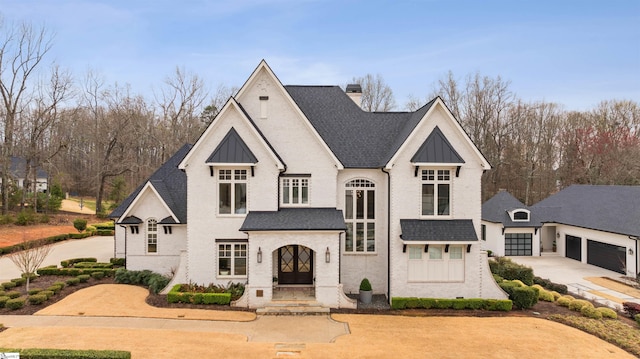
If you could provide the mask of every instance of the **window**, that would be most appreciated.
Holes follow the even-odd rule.
[[[449,259],[454,260],[458,260],[463,258],[463,247],[459,246],[451,246],[449,249]]]
[[[302,178],[288,177],[281,179],[282,189],[281,187],[282,199],[282,204],[295,206],[296,205],[309,205],[309,178]]]
[[[532,233],[505,233],[505,256],[532,256]]]
[[[464,245],[454,245],[428,244],[427,253],[422,254],[424,246],[409,245],[408,248],[409,253],[407,267],[408,273],[408,280],[411,282],[463,282],[465,277]]]
[[[442,247],[440,246],[430,246],[428,250],[430,260],[438,260],[442,259]]]
[[[361,179],[357,179],[347,183],[345,187],[345,220],[347,227],[345,239],[345,252],[360,253],[375,252],[375,184],[367,180]]]
[[[525,210],[517,210],[510,212],[513,221],[518,221],[525,222],[529,221],[529,212]]]
[[[442,216],[450,215],[450,201],[451,179],[450,170],[422,170],[422,215],[429,216],[437,215]]]
[[[219,189],[219,214],[246,214],[247,210],[247,169],[218,169]]]
[[[483,224],[481,226],[481,239],[484,241],[486,241],[486,226],[487,225]]]
[[[418,260],[422,259],[423,246],[410,246],[408,247],[409,251],[409,259],[414,259]]]
[[[218,276],[246,276],[247,272],[247,244],[240,244],[222,243],[218,245]]]
[[[156,253],[157,251],[157,220],[155,219],[150,219],[148,220],[147,221],[147,253]]]

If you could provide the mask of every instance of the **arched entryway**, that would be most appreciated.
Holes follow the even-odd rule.
[[[313,250],[305,246],[299,245],[289,245],[278,248],[277,285],[313,285],[314,274],[313,270],[314,266],[313,262],[314,254]]]

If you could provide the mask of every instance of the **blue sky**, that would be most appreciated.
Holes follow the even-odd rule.
[[[218,85],[241,86],[261,60],[265,59],[284,85],[344,85],[355,76],[380,73],[392,89],[400,110],[410,95],[423,99],[433,91],[436,82],[450,70],[462,81],[466,75],[476,73],[511,81],[510,89],[525,101],[543,100],[563,104],[567,110],[587,110],[606,99],[626,99],[640,101],[640,0],[579,1],[565,0],[453,1],[258,0],[199,1],[137,0],[92,1],[0,0],[0,12],[6,22],[25,21],[44,26],[56,35],[48,59],[68,69],[79,79],[90,68],[100,73],[108,83],[130,84],[134,91],[150,96],[178,66],[201,77],[213,93]]]

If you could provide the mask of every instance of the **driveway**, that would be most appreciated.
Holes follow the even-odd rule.
[[[560,256],[529,256],[527,257],[509,257],[515,262],[532,268],[536,276],[548,279],[555,283],[567,285],[568,289],[570,293],[582,296],[616,309],[621,309],[621,303],[625,301],[640,303],[640,290],[633,290],[629,287],[610,281],[603,279],[608,278],[619,280],[623,277],[619,273],[564,257]]]
[[[613,345],[581,331],[552,321],[527,317],[481,318],[473,317],[408,317],[404,316],[340,314],[315,316],[259,316],[246,312],[181,309],[149,307],[144,301],[147,291],[139,287],[126,285],[100,285],[81,290],[31,316],[4,316],[0,318],[10,328],[0,333],[0,343],[5,347],[41,347],[67,349],[110,349],[131,351],[133,359],[185,357],[206,358],[387,358],[504,358],[539,359],[541,355],[556,358],[607,358],[626,359],[634,356]]]

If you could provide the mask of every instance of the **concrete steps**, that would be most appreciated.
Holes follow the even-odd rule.
[[[256,309],[256,314],[261,315],[324,315],[330,313],[330,308],[324,307],[319,303],[315,301],[274,301],[262,308]]]

